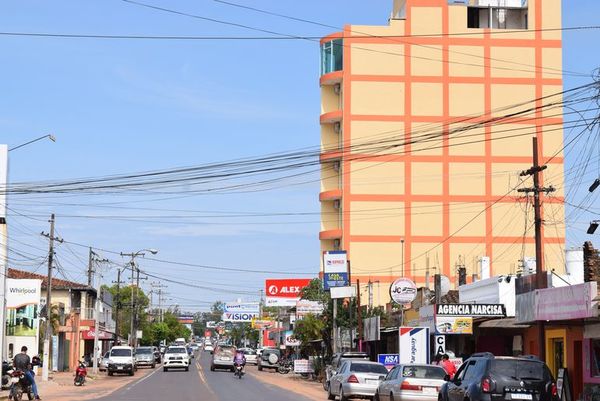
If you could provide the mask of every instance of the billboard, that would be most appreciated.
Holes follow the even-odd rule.
[[[301,345],[301,342],[294,337],[294,334],[292,330],[289,330],[285,332],[285,343],[284,341],[285,346],[287,346],[296,347]]]
[[[260,314],[257,312],[224,312],[221,319],[225,322],[246,322],[251,323],[253,319],[257,318]]]
[[[429,329],[425,327],[419,327],[415,328],[409,327],[399,327],[399,345],[400,363],[402,364],[415,363],[428,364],[430,361]]]
[[[296,306],[296,302],[300,299],[300,291],[310,283],[311,279],[300,278],[302,279],[267,279],[265,283],[266,302],[266,306],[275,306],[292,307]]]
[[[258,302],[253,303],[226,303],[224,306],[224,311],[227,312],[251,313],[259,313],[260,306]]]
[[[347,264],[347,255],[346,251],[327,251],[323,253],[323,286],[326,291],[333,287],[341,287],[349,285],[349,278]]]
[[[34,355],[38,354],[39,325],[39,310],[42,280],[28,279],[6,279],[6,308],[5,313],[6,327],[6,345],[9,349],[16,350],[20,350],[22,346],[27,346],[29,350],[30,355]],[[15,355],[7,355],[11,357]]]
[[[296,316],[299,318],[304,316],[308,314],[320,315],[324,310],[323,304],[317,301],[300,300],[296,302]]]
[[[392,368],[400,363],[400,358],[399,354],[378,354],[378,362],[384,365],[388,370],[388,371],[392,369]]]
[[[441,334],[473,334],[473,317],[441,316],[436,316],[436,333]]]

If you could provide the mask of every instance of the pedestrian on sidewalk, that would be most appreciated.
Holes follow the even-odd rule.
[[[30,358],[27,354],[28,347],[23,346],[20,353],[15,356],[13,360],[13,364],[16,369],[23,371],[25,375],[31,384],[33,393],[36,400],[40,400],[41,399],[38,394],[37,386],[35,381]]]
[[[450,379],[452,379],[456,373],[457,369],[453,362],[450,361],[449,358],[448,354],[443,354],[442,357],[440,365],[443,367],[446,372],[450,377]]]

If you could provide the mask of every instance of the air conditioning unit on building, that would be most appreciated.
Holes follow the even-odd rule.
[[[341,129],[341,123],[339,122],[335,122],[333,126],[334,132],[338,134],[340,133]]]
[[[334,200],[333,205],[334,209],[338,210],[339,208],[340,210],[340,200]]]
[[[340,250],[340,241],[339,239],[335,239],[333,242],[334,251],[335,250]]]

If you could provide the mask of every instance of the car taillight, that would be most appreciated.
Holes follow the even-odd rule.
[[[488,378],[484,378],[481,383],[481,388],[482,392],[486,393],[490,393],[492,390],[492,381]]]
[[[354,375],[350,375],[347,380],[348,383],[359,383],[359,382],[358,378]]]
[[[407,390],[420,391],[422,390],[422,386],[412,384],[406,381],[403,381],[401,385],[401,390]]]
[[[551,390],[552,396],[554,397],[558,396],[558,392],[556,383],[552,383]]]

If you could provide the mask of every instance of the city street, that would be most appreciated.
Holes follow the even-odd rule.
[[[153,372],[141,379],[125,386],[110,395],[95,400],[102,401],[128,401],[163,400],[171,399],[179,401],[230,401],[234,400],[253,401],[271,400],[276,401],[312,401],[312,399],[303,397],[278,387],[263,383],[255,377],[253,373],[247,374],[240,380],[234,377],[231,372],[223,371],[210,372],[210,354],[207,352],[198,354],[188,372],[177,370],[165,372],[159,367]]]

